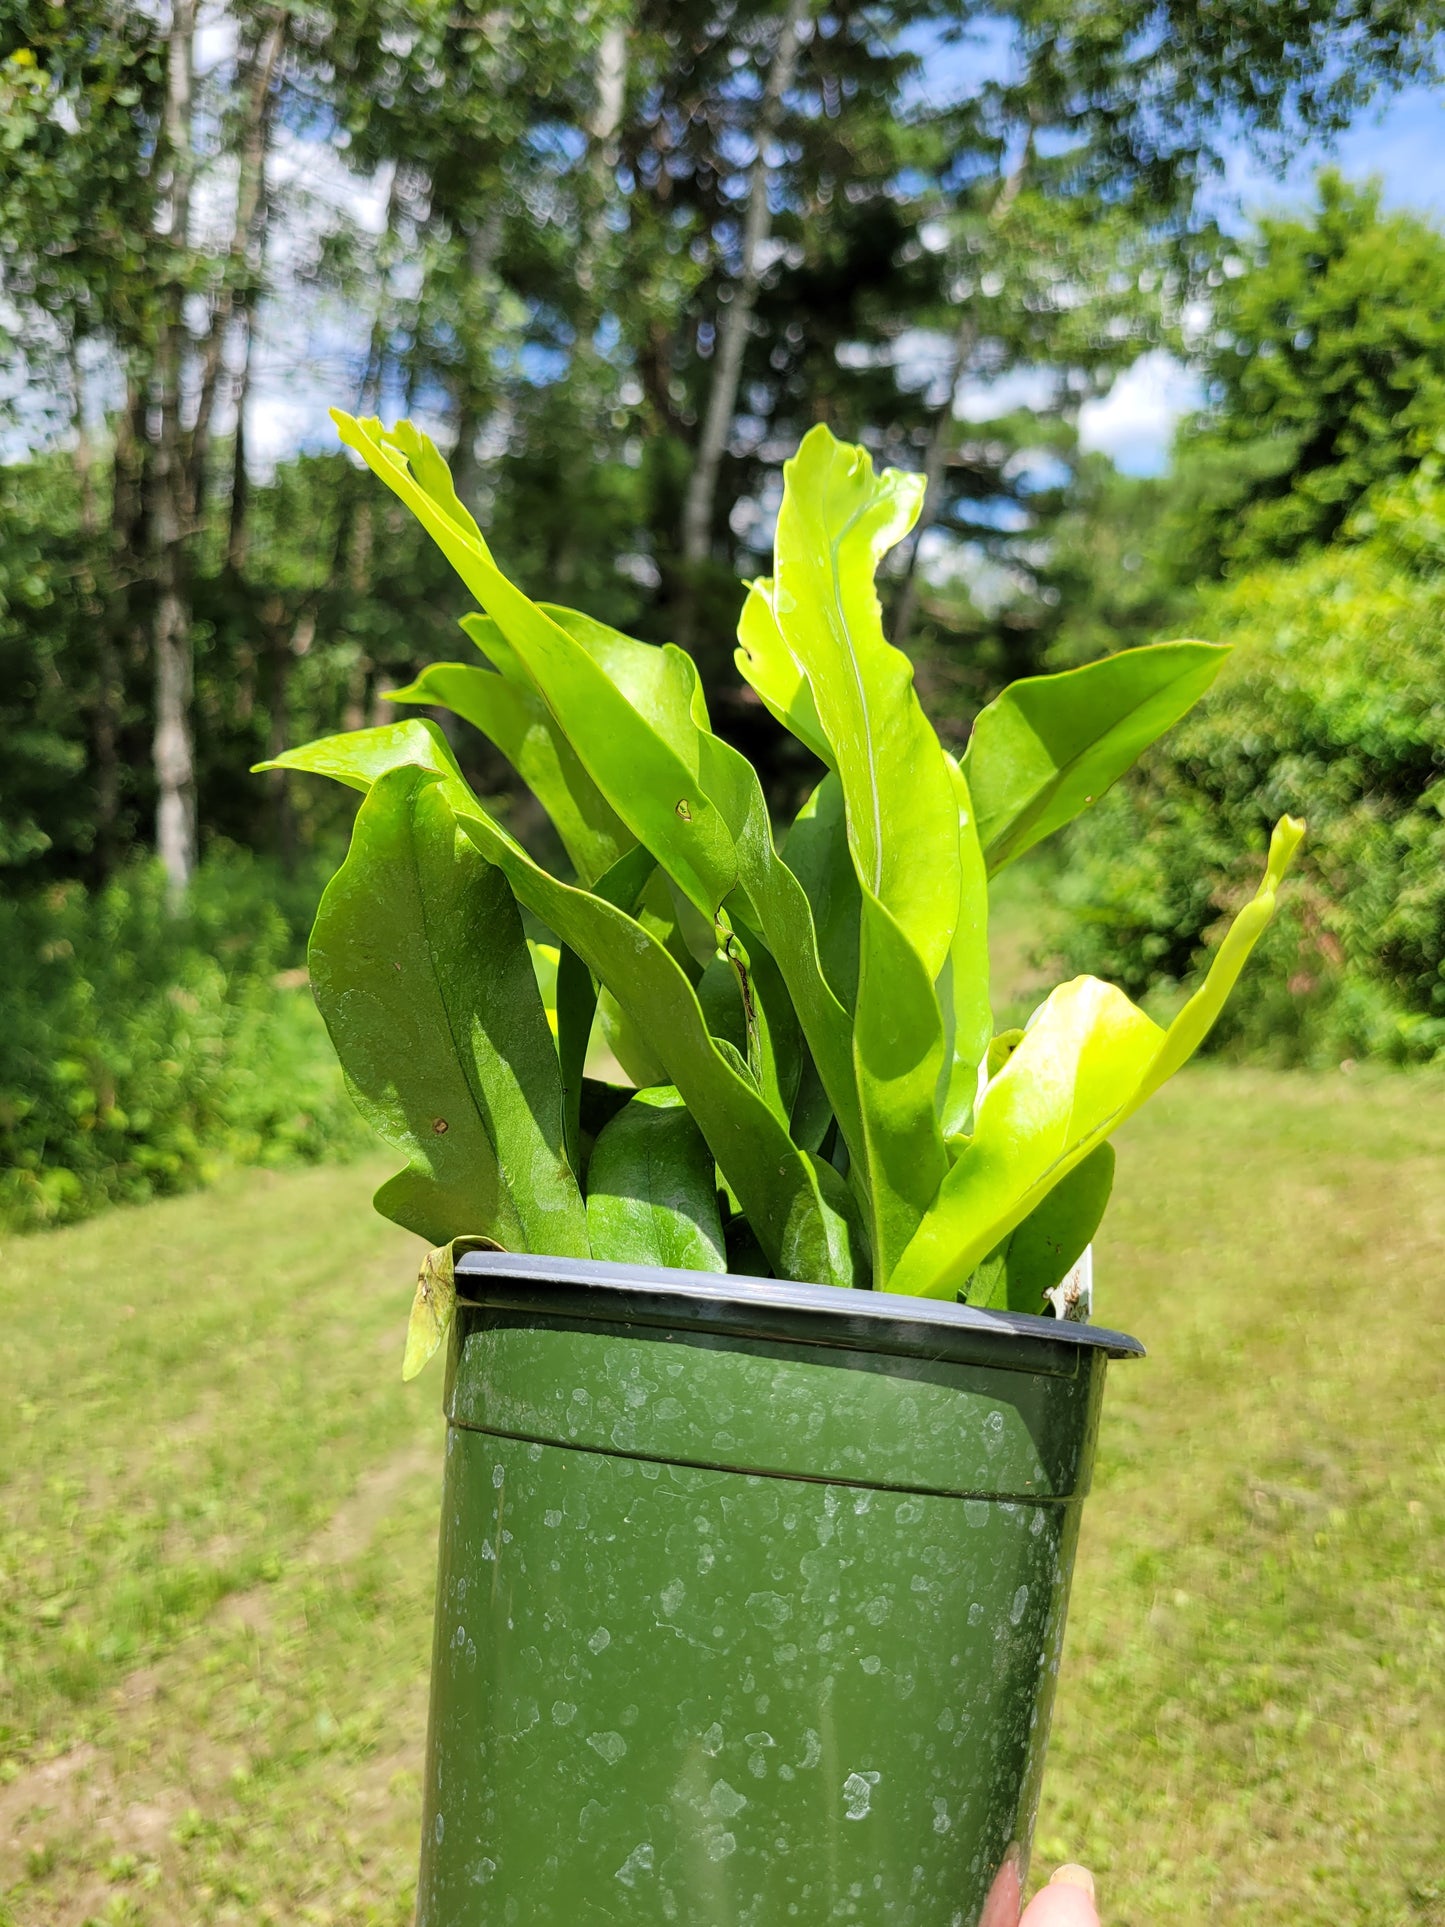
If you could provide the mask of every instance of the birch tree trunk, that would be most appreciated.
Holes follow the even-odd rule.
[[[240,131],[236,198],[222,281],[212,309],[209,330],[203,347],[196,419],[190,435],[188,470],[193,512],[198,514],[204,498],[212,419],[223,376],[225,347],[237,321],[246,334],[255,295],[254,279],[265,224],[265,167],[271,120],[272,85],[285,40],[287,17],[279,7],[268,16],[243,76],[244,109]]]
[[[185,552],[189,507],[181,412],[181,384],[186,345],[184,298],[192,175],[192,92],[197,0],[173,0],[168,37],[164,134],[168,173],[164,204],[172,266],[156,360],[154,445],[151,465],[153,569],[156,595],[152,642],[155,693],[153,755],[157,792],[156,845],[167,876],[172,910],[182,905],[197,857],[196,801],[191,706],[193,687],[193,644]]]
[[[475,449],[482,424],[484,406],[489,406],[485,381],[479,383],[464,371],[458,384],[457,403],[458,434],[453,467],[458,497],[472,513],[478,510],[482,477]],[[499,180],[487,216],[476,225],[468,242],[468,273],[472,295],[479,311],[483,303],[485,284],[491,280],[502,243],[505,209]]]
[[[97,556],[100,521],[95,478],[97,454],[86,415],[84,384],[78,356],[72,343],[70,358],[71,387],[74,400],[75,466],[80,489],[80,528],[86,540],[86,564],[80,578],[86,615],[94,627],[96,655],[95,691],[90,720],[91,757],[94,774],[95,821],[91,855],[92,876],[103,883],[114,867],[116,830],[119,808],[119,754],[120,676],[113,624],[113,584],[105,580],[108,571],[94,572],[92,565]]]
[[[740,269],[729,301],[719,312],[711,383],[697,454],[685,498],[682,522],[683,561],[693,569],[706,559],[710,549],[719,470],[735,414],[743,356],[761,278],[760,251],[770,232],[768,150],[780,124],[784,101],[796,70],[801,30],[809,11],[808,0],[788,0],[788,9],[780,25],[755,129],[756,153],[751,168]]]
[[[586,297],[585,323],[594,328],[598,317],[597,276],[606,243],[609,177],[619,161],[616,143],[624,114],[628,69],[628,22],[619,16],[606,26],[599,45],[596,69],[596,98],[592,115],[587,123],[590,147],[587,175],[589,203],[583,224],[576,278]]]
[[[266,169],[272,125],[272,83],[285,46],[287,17],[279,8],[271,17],[256,54],[252,69],[238,185],[235,228],[230,249],[239,281],[232,298],[240,358],[233,391],[235,418],[227,547],[227,566],[238,574],[244,567],[248,551],[249,482],[246,447],[246,418],[250,390],[256,306],[264,281],[268,203]],[[192,451],[196,471],[204,464],[204,450]]]

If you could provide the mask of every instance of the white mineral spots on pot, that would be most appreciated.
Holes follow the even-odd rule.
[[[726,1780],[720,1779],[711,1788],[709,1797],[712,1810],[723,1819],[732,1819],[749,1805],[747,1798],[730,1785]]]
[[[842,1791],[846,1805],[845,1817],[851,1821],[859,1821],[868,1817],[873,1791],[881,1779],[880,1772],[871,1770],[851,1772],[843,1783]]]
[[[792,1609],[789,1601],[777,1593],[760,1591],[750,1595],[746,1602],[746,1610],[756,1623],[768,1630],[777,1631],[790,1619]],[[790,1656],[796,1656],[795,1648]]]
[[[617,1869],[614,1877],[628,1887],[635,1886],[638,1874],[652,1872],[654,1865],[654,1850],[651,1842],[641,1842],[633,1849],[621,1867]]]

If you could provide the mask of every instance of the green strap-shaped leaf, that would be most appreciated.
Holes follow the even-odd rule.
[[[374,420],[360,421],[332,411],[341,436],[414,513],[498,627],[597,786],[640,842],[646,843],[704,915],[713,916],[737,881],[736,855],[724,824],[699,784],[695,768],[638,711],[587,649],[500,572],[469,514],[458,512],[445,465],[427,438],[405,421],[389,432]]]
[[[967,1289],[968,1302],[985,1307],[1041,1314],[1045,1308],[1046,1294],[1056,1287],[1085,1251],[1095,1235],[1111,1195],[1116,1161],[1112,1144],[1103,1142],[1068,1173],[974,1274]]]
[[[700,767],[703,779],[731,831],[739,863],[741,900],[729,903],[735,920],[754,930],[772,956],[844,1136],[856,1153],[861,1148],[860,1121],[848,1016],[823,974],[810,906],[801,883],[778,854],[758,776],[747,758],[708,732],[700,737]]]
[[[500,751],[545,809],[579,877],[589,885],[637,841],[598,791],[536,692],[476,664],[447,663],[432,664],[410,685],[388,693],[388,701],[445,708],[479,729]]]
[[[952,777],[913,687],[913,665],[884,636],[874,579],[879,561],[917,519],[922,478],[889,471],[877,476],[866,450],[840,443],[821,427],[811,430],[785,472],[769,604],[781,638],[808,684],[844,795],[849,846],[861,891],[858,991],[854,1016],[853,1061],[861,1118],[862,1156],[849,1144],[866,1190],[876,1275],[884,1279],[912,1235],[948,1166],[937,1111],[948,1059],[934,984],[950,954],[960,901],[959,815]]]
[[[1123,651],[1074,670],[1021,680],[1007,687],[977,718],[962,762],[977,813],[980,837],[990,875],[1072,819],[1102,795],[1154,740],[1175,724],[1208,689],[1229,653],[1229,646],[1182,640]]]
[[[490,1237],[506,1249],[583,1256],[589,1251],[582,1198],[563,1154],[562,1097],[558,1061],[515,902],[505,879],[459,830],[443,778],[410,763],[378,775],[357,813],[349,854],[323,895],[308,951],[312,986],[356,1103],[379,1136],[407,1156],[407,1166],[376,1193],[376,1208],[438,1246],[462,1234]]]
[[[634,919],[596,895],[565,885],[535,864],[525,851],[478,807],[461,821],[485,857],[505,874],[519,900],[572,948],[609,990],[668,1072],[780,1276],[819,1282],[847,1283],[837,1275],[815,1172],[747,1074],[709,1034],[692,983],[665,946]]]
[[[831,769],[834,761],[833,751],[824,734],[810,686],[791,653],[774,616],[771,579],[763,579],[748,585],[748,592],[738,626],[739,647],[735,653],[736,666],[774,718]]]
[[[1271,837],[1265,874],[1254,898],[1236,915],[1215,954],[1204,982],[1170,1024],[1162,1048],[1130,1106],[1131,1113],[1182,1067],[1203,1042],[1220,1013],[1249,956],[1274,915],[1278,890],[1294,859],[1307,827],[1302,820],[1286,816],[1276,824]]]
[[[838,1284],[864,1289],[870,1288],[873,1276],[872,1258],[858,1203],[846,1181],[829,1162],[809,1153],[808,1159],[818,1185],[832,1273]]]
[[[1120,1121],[1163,1041],[1162,1031],[1119,990],[1094,978],[1080,977],[1056,989],[1036,1013],[1026,1035],[980,1102],[974,1135],[962,1149],[887,1286],[918,1295],[953,1296],[978,1266],[1062,1177]]]
[[[559,946],[540,943],[528,938],[527,945],[547,1021],[555,1039],[558,1030],[557,1009],[557,984],[560,955]]]
[[[860,1161],[867,1193],[874,1267],[878,1279],[887,1279],[918,1227],[948,1169],[936,1102],[948,1065],[941,1012],[924,964],[886,908],[865,889],[862,894],[859,984],[853,1036],[853,1057],[860,1102],[863,1155]]]
[[[873,577],[883,556],[913,525],[920,505],[923,477],[892,470],[876,475],[866,449],[839,442],[821,425],[811,430],[785,468],[770,602],[777,628],[809,687],[846,799],[849,838],[862,888],[882,903],[923,962],[930,983],[943,967],[957,918],[959,885],[957,808],[939,742],[913,688],[913,665],[885,636]]]
[[[253,766],[256,772],[277,769],[324,775],[365,792],[378,777],[404,764],[430,770],[466,787],[455,757],[440,728],[429,720],[410,718],[401,721],[318,739]]]
[[[712,1154],[675,1089],[662,1087],[639,1092],[598,1135],[588,1166],[587,1222],[594,1256],[605,1260],[688,1270],[725,1272],[727,1263]]]
[[[1047,1193],[1193,1054],[1216,1019],[1255,943],[1273,915],[1278,889],[1303,833],[1303,824],[1286,817],[1275,828],[1264,878],[1254,899],[1240,913],[1221,945],[1204,984],[1164,1033],[1117,988],[1085,976],[1057,988],[1032,1018],[1024,1036],[982,1098],[974,1134],[960,1153],[894,1273],[885,1280],[888,1289],[922,1295],[952,1295],[1005,1236],[1037,1207]]]
[[[701,706],[693,663],[683,651],[636,640],[584,613],[545,601],[537,608],[580,645],[664,741],[689,765],[696,761],[695,738],[698,726],[708,727],[705,706]],[[486,615],[464,615],[460,625],[481,651],[505,676],[529,688],[535,687],[527,670],[498,624]]]
[[[861,893],[847,843],[846,813],[842,789],[835,773],[825,777],[799,811],[784,843],[783,860],[800,881],[811,908],[819,957],[825,977],[846,1010],[852,1012],[856,999],[859,958]]]
[[[944,1082],[939,1094],[940,1125],[945,1139],[969,1130],[978,1091],[979,1068],[988,1051],[992,1033],[988,936],[988,881],[967,782],[958,763],[949,757],[947,761],[958,806],[961,885],[959,915],[948,957],[937,985],[938,1001],[944,1017],[945,1043]]]

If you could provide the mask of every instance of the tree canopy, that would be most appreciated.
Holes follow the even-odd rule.
[[[1077,505],[1076,412],[1144,348],[1176,339],[1178,314],[1220,253],[1198,191],[1231,140],[1275,150],[1428,66],[1435,15],[1377,0],[1308,0],[1287,15],[1249,3],[1024,0],[989,10],[937,0],[724,0],[705,9],[638,0],[484,8],[474,0],[177,0],[141,10],[109,0],[0,0],[0,340],[11,449],[31,465],[8,496],[0,650],[16,667],[9,698],[36,724],[3,781],[12,876],[106,869],[150,824],[179,894],[205,834],[290,845],[313,830],[279,789],[258,816],[237,772],[281,741],[368,717],[428,659],[462,650],[452,590],[328,445],[275,462],[278,420],[306,423],[323,397],[384,415],[418,412],[451,450],[462,491],[530,580],[648,638],[682,640],[710,682],[731,653],[741,575],[763,565],[786,453],[819,420],[928,479],[925,525],[885,586],[894,633],[949,667],[976,639],[934,584],[947,557],[1033,572]],[[736,703],[719,718],[786,785],[802,776],[787,747],[766,751],[757,707]],[[1000,669],[1027,668],[1048,622],[1014,629]]]

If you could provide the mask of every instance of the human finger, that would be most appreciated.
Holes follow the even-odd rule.
[[[1033,1900],[1023,1915],[1019,1927],[1099,1927],[1099,1917],[1095,1907],[1093,1878],[1082,1866],[1068,1865],[1058,1869],[1047,1886]]]

